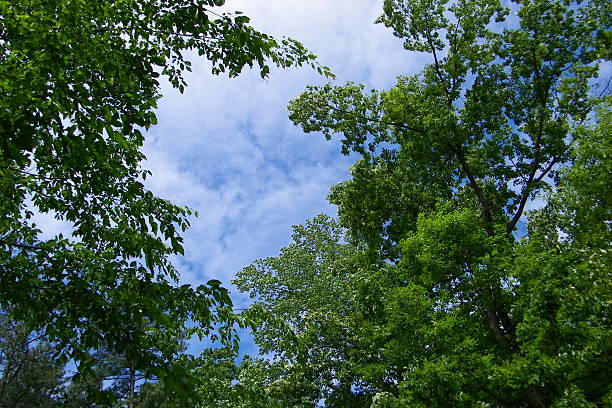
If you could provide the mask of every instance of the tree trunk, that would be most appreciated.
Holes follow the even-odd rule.
[[[134,368],[134,364],[135,363],[131,362],[130,370],[129,391],[129,408],[134,408],[135,392],[135,385],[136,373]]]

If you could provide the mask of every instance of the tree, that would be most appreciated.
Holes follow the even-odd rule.
[[[311,407],[324,400],[328,406],[342,406],[361,407],[367,401],[371,388],[358,374],[358,368],[368,359],[360,357],[366,352],[360,336],[364,323],[359,313],[360,305],[355,303],[361,285],[359,268],[367,264],[363,251],[358,247],[342,242],[345,235],[339,224],[323,214],[301,226],[294,226],[293,243],[280,251],[281,255],[257,261],[237,274],[234,284],[255,299],[245,317],[253,322],[255,327],[254,335],[261,354],[271,356],[266,368],[267,376],[265,392],[282,402],[280,406]]]
[[[237,350],[230,348],[207,349],[198,357],[190,360],[186,365],[190,370],[188,377],[191,381],[190,385],[195,389],[191,399],[187,400],[168,393],[164,384],[158,381],[148,381],[140,384],[133,402],[133,407],[156,408],[201,407],[238,408],[280,408],[282,400],[269,391],[267,385],[269,378],[269,365],[261,359],[252,359],[248,356],[242,356],[241,364],[237,363],[238,355]]]
[[[152,379],[144,375],[135,364],[135,362],[126,360],[125,356],[119,355],[105,348],[92,352],[86,363],[88,367],[70,378],[69,382],[60,399],[62,406],[67,408],[90,407],[104,407],[106,406],[135,408],[137,399],[140,395],[140,389]]]
[[[235,75],[256,64],[264,77],[269,73],[269,63],[282,67],[309,64],[330,76],[298,42],[286,38],[279,41],[250,27],[246,15],[215,12],[224,0],[158,2],[151,0],[118,0],[98,2],[75,0],[21,0],[0,2],[0,258],[0,306],[12,308],[16,317],[33,329],[43,331],[70,359],[87,360],[90,350],[105,346],[161,377],[178,352],[174,341],[189,320],[196,324],[189,334],[227,336],[231,330],[212,333],[212,327],[230,321],[228,292],[215,280],[196,288],[174,285],[179,275],[168,259],[183,252],[180,231],[185,231],[194,212],[151,194],[141,182],[151,173],[141,168],[143,131],[156,123],[155,110],[162,75],[181,91],[185,88],[182,72],[191,70],[186,54],[196,53],[212,62],[212,73]],[[72,226],[70,235],[48,237],[30,220],[34,212],[48,213]]]
[[[0,316],[0,407],[62,407],[66,408],[133,407],[173,407],[182,405],[171,405],[169,401],[177,395],[160,386],[161,384],[145,377],[131,362],[107,349],[102,349],[91,353],[88,370],[71,375],[72,364],[65,364],[65,360],[57,357],[59,350],[47,341],[43,334],[30,332],[26,325],[13,319],[10,313],[3,312]]]
[[[329,407],[491,406],[516,407],[526,406],[525,383],[539,384],[535,391],[544,406],[603,406],[610,401],[612,386],[607,374],[610,356],[609,284],[611,195],[604,187],[610,183],[609,135],[610,117],[607,107],[598,114],[597,126],[579,130],[571,153],[573,164],[561,170],[556,188],[548,194],[546,207],[529,213],[528,234],[520,240],[500,243],[485,233],[479,213],[472,206],[462,210],[444,205],[417,220],[417,229],[401,241],[398,263],[373,263],[370,249],[347,238],[338,223],[322,215],[296,228],[293,241],[279,256],[260,260],[239,273],[235,282],[241,291],[249,292],[255,301],[246,314],[254,323],[256,342],[269,361],[260,363],[258,395],[272,397],[281,406],[313,407],[322,402]],[[504,293],[516,335],[516,351],[500,350],[473,289],[487,268],[503,271]],[[469,265],[473,270],[447,284],[443,277]]]
[[[505,407],[600,406],[610,399],[610,383],[604,368],[609,355],[609,274],[604,266],[609,260],[610,222],[608,135],[609,108],[594,116],[596,108],[610,104],[592,91],[601,61],[609,58],[610,3],[597,1],[576,2],[549,0],[525,1],[504,5],[497,1],[386,0],[379,21],[392,29],[408,51],[427,52],[432,60],[419,75],[400,77],[392,90],[366,92],[358,85],[311,87],[290,104],[290,118],[307,132],[321,132],[328,138],[341,133],[344,153],[357,152],[363,157],[353,166],[351,179],[332,188],[329,201],[338,205],[340,224],[349,230],[349,242],[367,247],[368,266],[348,271],[340,280],[367,279],[358,296],[342,297],[357,302],[355,322],[369,329],[358,334],[357,344],[365,345],[362,357],[378,349],[377,360],[362,359],[360,378],[374,390],[373,406]],[[288,287],[300,293],[310,284],[292,286],[303,273],[299,263],[276,268],[278,260],[261,263],[242,285],[273,306],[285,304]],[[337,367],[316,373],[322,377],[351,366],[346,342],[335,355],[341,356]],[[319,328],[302,347],[312,353],[320,339],[330,336]],[[291,348],[280,341],[271,348],[298,365],[301,359],[290,354]],[[525,219],[527,205],[545,199],[546,209]],[[286,324],[306,325],[308,314],[282,315]],[[322,288],[310,299],[327,301]],[[293,306],[309,305],[299,294]],[[257,285],[271,285],[265,292]]]
[[[64,369],[62,364],[53,358],[53,349],[43,338],[29,331],[26,326],[14,320],[8,312],[2,311],[0,315],[0,408],[25,408],[34,406],[44,408],[58,407],[57,397],[62,391],[64,384]]]
[[[597,110],[597,125],[577,133],[572,153],[573,165],[562,170],[556,191],[550,193],[547,206],[530,214],[529,242],[524,246],[516,273],[518,279],[533,282],[530,286],[525,285],[517,306],[518,313],[527,317],[517,329],[529,336],[530,343],[529,354],[534,355],[538,349],[559,351],[544,367],[551,368],[550,376],[557,375],[556,382],[564,385],[564,406],[591,406],[587,402],[594,402],[607,407],[612,401],[612,385],[606,373],[612,355],[610,317],[607,305],[610,301],[610,243],[612,239],[610,224],[612,217],[612,196],[606,187],[612,180],[612,162],[606,152],[610,151],[610,126],[612,118],[609,102]]]

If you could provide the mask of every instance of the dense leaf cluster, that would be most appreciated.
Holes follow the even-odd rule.
[[[593,407],[610,405],[612,390],[606,367],[610,360],[610,251],[612,214],[609,98],[597,88],[598,65],[609,58],[610,2],[538,0],[503,4],[497,1],[386,0],[379,22],[392,29],[407,50],[428,53],[431,61],[419,75],[400,77],[391,90],[365,92],[361,85],[311,87],[289,104],[290,118],[307,132],[320,132],[329,139],[340,134],[343,153],[357,152],[362,157],[351,169],[352,179],[332,187],[329,200],[338,205],[339,223],[320,217],[297,229],[293,243],[274,258],[258,261],[238,274],[237,285],[257,299],[250,311],[256,322],[256,343],[272,356],[267,393],[284,396],[285,406],[374,407]],[[544,207],[528,213],[528,206]]]
[[[181,91],[186,86],[181,74],[192,69],[187,56],[197,54],[210,60],[213,72],[237,76],[245,67],[257,66],[264,78],[269,73],[269,63],[282,67],[309,64],[330,76],[298,42],[286,38],[279,41],[252,28],[246,15],[215,12],[222,0],[191,1],[123,0],[101,1],[65,0],[0,1],[0,308],[8,308],[31,329],[40,330],[65,354],[79,361],[86,370],[91,350],[104,346],[134,361],[137,367],[161,376],[179,350],[175,340],[184,334],[186,323],[191,322],[188,334],[211,335],[213,339],[229,340],[229,296],[216,280],[200,287],[176,286],[178,272],[170,262],[170,256],[183,254],[181,233],[185,231],[194,212],[151,194],[142,183],[150,172],[141,168],[143,131],[156,123],[155,111],[162,76]],[[53,236],[40,229],[32,220],[36,213],[47,213],[64,223],[67,232]],[[221,324],[226,329],[211,331],[212,326]]]
[[[605,1],[539,0],[504,3],[497,0],[385,0],[379,22],[392,30],[408,51],[429,53],[429,62],[420,74],[399,77],[391,90],[366,92],[362,85],[312,87],[290,103],[290,118],[306,132],[320,132],[328,139],[340,134],[343,154],[359,154],[349,180],[332,187],[329,200],[338,206],[338,221],[322,215],[294,229],[293,242],[277,256],[257,261],[239,273],[234,283],[255,301],[241,316],[232,315],[229,295],[215,279],[197,288],[175,285],[178,274],[169,257],[183,253],[181,234],[194,212],[154,196],[142,183],[150,173],[140,168],[143,130],[154,124],[161,75],[182,91],[185,84],[180,74],[191,67],[185,55],[194,51],[212,62],[213,73],[239,74],[244,67],[257,64],[263,77],[269,72],[268,63],[285,66],[309,64],[329,75],[298,42],[276,40],[251,28],[247,16],[214,12],[223,1],[116,0],[96,3],[79,0],[0,1],[0,309],[12,312],[0,320],[0,405],[86,406],[347,407],[391,408],[408,407],[603,407],[612,405],[610,297],[612,203],[611,120],[609,95],[597,88],[601,62],[609,63],[611,4]],[[184,354],[184,340],[194,334],[228,342],[234,321],[252,326],[262,357],[237,359],[235,346],[206,351],[198,357]],[[48,212],[69,225],[67,236],[47,236],[32,221],[35,212]],[[80,374],[65,382],[61,354],[77,362]],[[27,387],[35,391],[24,404],[20,399]]]

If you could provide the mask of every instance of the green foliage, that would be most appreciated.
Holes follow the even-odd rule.
[[[12,319],[9,313],[2,311],[0,315],[0,408],[25,408],[32,407],[51,408],[60,406],[56,399],[63,389],[63,364],[53,358],[53,350],[50,345],[34,334],[24,325]]]
[[[397,245],[399,233],[390,231],[414,228],[415,212],[430,210],[435,199],[448,199],[453,190],[467,190],[465,198],[477,201],[490,233],[498,225],[503,224],[509,234],[514,230],[528,201],[544,188],[551,169],[569,159],[569,146],[579,124],[584,121],[593,103],[589,94],[589,81],[596,76],[599,51],[602,45],[595,35],[609,25],[608,14],[601,11],[610,4],[595,1],[569,6],[562,2],[542,1],[518,6],[518,28],[509,23],[503,31],[494,28],[493,19],[501,20],[509,11],[495,1],[480,2],[466,1],[452,3],[424,1],[387,1],[380,22],[392,28],[410,51],[428,51],[434,60],[420,75],[399,78],[396,87],[386,92],[363,93],[362,87],[351,84],[341,87],[313,87],[290,103],[290,118],[307,132],[322,131],[328,138],[337,133],[342,134],[343,152],[358,151],[364,158],[355,166],[353,179],[334,188],[330,200],[339,206],[341,220],[354,234],[383,237],[383,243],[369,242],[370,246],[385,247]],[[397,200],[373,200],[376,189],[392,193],[382,186],[395,186]],[[368,220],[369,215],[382,217],[376,222]],[[363,201],[358,210],[350,202]],[[432,14],[432,10],[448,10]]]
[[[181,74],[192,69],[186,56],[197,54],[210,60],[213,74],[237,75],[246,67],[257,66],[264,78],[269,72],[269,63],[282,67],[307,64],[330,76],[329,70],[318,65],[302,45],[291,39],[277,40],[252,28],[246,15],[215,12],[222,0],[160,2],[151,0],[119,0],[96,2],[77,0],[21,0],[0,2],[0,306],[13,309],[15,316],[59,345],[58,352],[78,361],[87,361],[90,351],[104,346],[127,358],[152,375],[160,376],[171,367],[179,350],[176,343],[188,321],[194,324],[187,334],[211,335],[212,340],[230,340],[231,300],[216,280],[195,289],[187,285],[177,287],[178,272],[170,262],[171,256],[184,254],[181,236],[195,212],[153,195],[142,184],[150,172],[141,168],[143,131],[156,123],[155,109],[160,95],[160,77],[165,77],[182,92],[186,84]],[[47,213],[70,226],[69,236],[44,234],[31,220],[35,212]],[[212,331],[213,326],[224,327],[223,331]]]
[[[250,408],[283,408],[283,399],[276,395],[274,390],[269,388],[270,382],[270,374],[273,370],[273,366],[260,359],[252,359],[247,356],[242,357],[241,363],[237,364],[238,355],[236,351],[228,348],[206,349],[202,355],[188,362],[190,385],[195,390],[189,400],[168,392],[168,386],[162,382],[146,382],[139,387],[134,403],[135,407],[171,408],[188,407]]]
[[[282,251],[280,256],[261,260],[240,272],[234,282],[241,291],[249,291],[255,301],[246,315],[255,328],[254,334],[261,353],[270,355],[272,360],[266,368],[265,393],[282,402],[282,406],[313,407],[323,400],[330,406],[364,406],[369,391],[359,379],[350,362],[363,346],[356,340],[361,329],[360,316],[356,308],[355,299],[358,282],[351,274],[358,274],[366,256],[358,248],[343,242],[344,233],[338,224],[321,214],[305,226],[294,226],[293,243]]]
[[[400,77],[392,90],[366,92],[358,85],[312,87],[289,104],[290,118],[307,132],[321,132],[328,139],[339,133],[344,154],[357,153],[362,157],[352,168],[352,178],[332,188],[329,201],[338,205],[339,224],[320,218],[296,230],[293,243],[277,257],[256,262],[238,275],[237,286],[257,298],[250,312],[255,320],[255,337],[263,352],[271,355],[269,385],[286,384],[284,406],[324,406],[420,407],[526,407],[603,406],[610,401],[612,386],[606,369],[610,363],[610,248],[611,236],[610,101],[593,91],[599,71],[598,64],[608,58],[607,41],[612,12],[609,2],[538,0],[503,4],[495,0],[474,1],[386,0],[379,22],[389,27],[409,51],[428,52],[431,61],[419,75]],[[525,208],[542,201],[542,210],[527,212]],[[362,396],[360,403],[344,398]]]

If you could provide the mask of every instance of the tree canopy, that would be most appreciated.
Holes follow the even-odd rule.
[[[237,285],[257,299],[251,312],[260,319],[255,331],[257,343],[280,369],[270,373],[272,387],[290,383],[286,406],[430,407],[484,407],[605,406],[612,397],[612,388],[605,368],[610,359],[609,272],[611,232],[609,133],[609,99],[598,85],[599,62],[609,60],[610,3],[595,0],[582,2],[544,0],[503,3],[496,1],[386,0],[379,20],[403,40],[405,50],[428,53],[431,61],[420,74],[400,77],[390,91],[367,91],[359,84],[313,86],[289,104],[290,118],[306,132],[321,132],[328,139],[340,134],[343,154],[356,153],[362,156],[351,169],[351,179],[333,187],[328,199],[338,206],[339,222],[349,235],[344,238],[333,222],[320,219],[297,229],[294,242],[277,257],[257,262],[238,274]],[[527,213],[526,207],[539,203],[542,209]],[[292,399],[302,394],[308,397],[297,402]]]
[[[236,286],[253,297],[253,305],[240,316],[234,315],[228,291],[216,279],[198,287],[179,286],[172,257],[183,253],[182,236],[195,212],[154,195],[143,185],[150,172],[142,168],[144,131],[154,124],[162,77],[182,92],[191,58],[198,54],[211,62],[214,74],[238,75],[244,68],[256,66],[265,78],[272,64],[282,67],[307,64],[331,77],[297,41],[275,39],[252,28],[246,15],[217,12],[223,1],[115,0],[95,3],[78,0],[0,1],[0,310],[11,312],[0,320],[0,394],[20,403],[21,389],[34,388],[31,400],[42,406],[91,406],[346,407],[392,408],[407,407],[603,407],[612,405],[610,302],[612,222],[610,92],[598,83],[601,62],[609,64],[612,3],[602,0],[517,0],[385,0],[378,22],[391,29],[407,51],[427,54],[429,62],[419,74],[401,76],[390,90],[367,90],[359,84],[313,86],[289,103],[290,119],[303,130],[341,139],[343,153],[358,155],[349,180],[332,187],[328,200],[338,207],[338,220],[322,215],[294,228],[293,242],[275,256],[257,261],[237,274]],[[238,359],[232,323],[252,326],[261,356]],[[69,233],[52,237],[33,223],[35,212],[49,213],[68,224]],[[225,346],[195,356],[184,354],[184,340],[203,335]],[[66,357],[75,361],[80,375],[63,385],[62,368]],[[105,389],[99,382],[115,380]]]
[[[98,2],[75,0],[21,0],[0,2],[0,286],[0,307],[9,309],[32,330],[41,330],[63,352],[87,368],[90,350],[105,346],[125,356],[140,368],[162,375],[178,351],[175,340],[185,333],[187,321],[193,323],[187,334],[211,335],[213,339],[228,340],[231,302],[226,290],[215,279],[194,289],[190,285],[176,286],[178,274],[169,257],[183,253],[181,233],[189,226],[189,217],[195,212],[153,195],[142,183],[151,172],[141,168],[143,131],[156,123],[155,108],[160,95],[160,79],[165,78],[182,92],[186,84],[181,74],[191,69],[189,58],[196,54],[210,61],[214,73],[236,76],[246,67],[257,66],[264,78],[269,73],[269,64],[285,67],[308,64],[331,76],[328,70],[315,64],[314,57],[299,43],[290,39],[275,39],[250,27],[247,15],[216,12],[223,0],[192,1],[118,0]],[[49,236],[32,222],[33,213],[47,213],[68,224],[69,234]],[[210,330],[220,324],[225,330]]]

